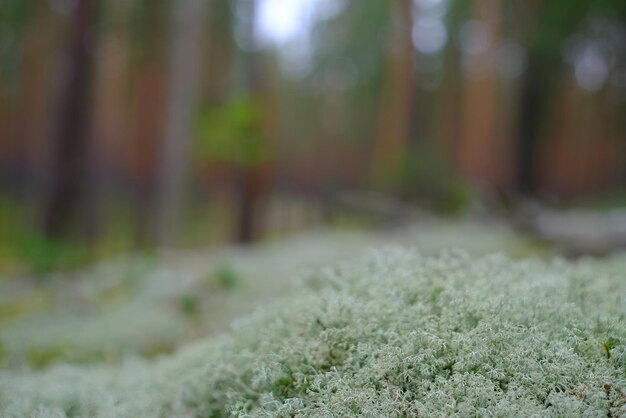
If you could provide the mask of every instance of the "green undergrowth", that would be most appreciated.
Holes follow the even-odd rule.
[[[530,416],[626,416],[626,256],[618,256],[605,260],[562,261],[513,261],[502,255],[473,257],[461,252],[448,252],[436,257],[424,257],[412,250],[391,248],[310,274],[289,294],[235,324],[231,332],[190,345],[152,361],[129,357],[120,367],[57,365],[38,372],[0,372],[0,415],[4,417],[290,417],[305,417]]]

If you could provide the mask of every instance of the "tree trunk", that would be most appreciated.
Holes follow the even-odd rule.
[[[172,42],[170,51],[169,96],[166,111],[166,121],[161,149],[160,170],[158,181],[157,228],[159,245],[173,245],[178,232],[182,202],[186,167],[188,163],[188,154],[190,142],[194,100],[194,92],[196,85],[196,72],[198,53],[197,48],[202,2],[195,0],[177,0],[172,3],[174,8],[171,35]]]
[[[169,3],[163,0],[140,0],[137,14],[131,24],[137,25],[140,36],[136,43],[134,54],[138,61],[137,67],[131,70],[132,86],[129,114],[130,137],[125,149],[134,198],[135,210],[135,245],[141,249],[154,247],[158,242],[157,219],[158,211],[156,206],[159,147],[162,142],[163,120],[165,115],[167,75],[164,63],[165,59],[167,19],[166,7]]]
[[[251,167],[242,167],[238,169],[238,185],[239,199],[238,203],[239,209],[237,221],[237,242],[241,244],[248,244],[254,240],[256,231],[256,207],[258,192],[258,188],[255,179],[255,169]]]
[[[438,129],[440,133],[439,150],[441,155],[445,157],[447,165],[454,166],[459,157],[458,153],[461,129],[463,94],[463,75],[459,43],[458,39],[451,37],[444,51],[444,61],[443,68],[444,74],[443,83],[439,91],[439,100],[437,106]],[[450,33],[458,33],[462,24],[467,18],[465,10],[456,3],[449,12],[448,23]]]
[[[536,159],[541,111],[542,94],[540,82],[541,74],[535,57],[530,56],[528,66],[523,77],[520,105],[519,135],[517,143],[517,153],[518,159],[516,169],[516,188],[518,192],[524,195],[532,195],[536,190],[537,185],[536,176]]]
[[[254,240],[258,232],[257,220],[258,216],[258,205],[261,193],[261,187],[262,167],[256,162],[251,162],[237,168],[237,183],[238,205],[236,240],[241,244],[248,244]],[[255,44],[256,0],[244,0],[248,9],[245,15],[247,31],[246,35],[249,50],[244,55],[244,84],[248,98],[252,101],[253,105],[257,103],[260,94],[259,65]],[[260,126],[252,126],[251,131],[260,130]]]
[[[84,211],[88,184],[89,158],[89,146],[94,58],[93,22],[97,0],[79,0],[76,4],[74,13],[73,24],[70,34],[70,46],[68,54],[68,79],[62,91],[59,120],[53,140],[54,147],[53,154],[53,182],[50,197],[45,209],[44,222],[44,232],[50,239],[66,239],[70,229]]]
[[[388,186],[396,180],[394,171],[398,169],[404,162],[412,129],[411,118],[414,94],[414,60],[415,52],[412,42],[412,2],[408,0],[397,0],[392,3],[392,23],[391,30],[390,55],[388,61],[386,78],[383,89],[379,114],[378,131],[373,156],[374,182],[383,187]]]
[[[484,0],[473,3],[472,18],[483,23],[488,29],[491,36],[480,52],[467,57],[468,65],[466,70],[468,77],[465,82],[463,96],[461,127],[459,142],[459,163],[461,171],[469,179],[491,185],[502,185],[504,168],[508,165],[502,143],[497,136],[497,125],[500,121],[500,110],[498,104],[498,80],[495,67],[493,63],[500,34],[501,4],[500,0]]]

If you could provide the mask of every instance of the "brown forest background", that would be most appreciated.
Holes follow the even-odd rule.
[[[482,205],[492,211],[513,210],[528,198],[562,206],[591,200],[620,205],[626,183],[626,3],[619,0],[391,0],[181,0],[1,0],[0,13],[0,267],[21,272],[25,265],[44,270],[115,252],[162,247],[190,247],[235,241],[245,243],[319,224],[362,225],[395,220],[407,205],[449,215]]]

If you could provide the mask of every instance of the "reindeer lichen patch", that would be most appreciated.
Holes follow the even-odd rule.
[[[465,416],[603,416],[618,417],[626,414],[626,274],[624,256],[602,261],[512,261],[500,255],[477,258],[453,252],[432,258],[403,249],[392,249],[321,271],[289,297],[238,323],[230,334],[189,347],[155,361],[134,361],[115,369],[56,366],[46,371],[18,374],[0,373],[0,406],[4,416],[193,417],[262,416],[363,416],[368,417]]]

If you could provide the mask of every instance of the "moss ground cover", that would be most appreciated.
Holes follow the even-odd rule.
[[[155,360],[128,358],[120,366],[82,366],[57,364],[42,371],[0,373],[0,409],[5,417],[63,417],[67,416],[130,417],[311,416],[626,416],[626,257],[618,256],[605,260],[562,261],[513,261],[502,255],[475,257],[453,251],[434,257],[420,256],[416,250],[396,248],[373,252],[367,256],[323,269],[306,277],[290,294],[236,323],[230,332],[190,345]]]

